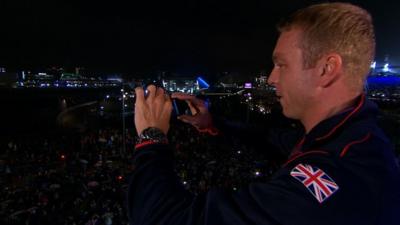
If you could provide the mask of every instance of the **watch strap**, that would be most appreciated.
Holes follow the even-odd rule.
[[[166,135],[158,128],[154,127],[150,127],[145,129],[139,134],[137,142],[135,146],[135,150],[136,149],[149,145],[156,144],[168,144],[168,140],[167,135]]]

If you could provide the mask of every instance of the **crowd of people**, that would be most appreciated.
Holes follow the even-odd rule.
[[[128,224],[126,209],[126,191],[130,174],[134,169],[131,159],[133,155],[137,136],[133,128],[127,129],[125,143],[125,148],[121,129],[108,127],[109,128],[87,130],[82,133],[55,133],[51,136],[38,134],[3,138],[0,142],[0,171],[1,175],[0,216],[0,224],[83,224],[87,225],[112,224]],[[251,182],[258,181],[266,181],[280,166],[294,144],[286,134],[276,129],[271,133],[258,132],[269,137],[280,136],[277,141],[287,145],[285,151],[277,151],[272,140],[267,141],[262,137],[251,137],[253,144],[246,142],[249,132],[239,132],[231,129],[240,125],[233,123],[232,128],[226,127],[216,136],[200,133],[194,127],[173,119],[169,133],[169,142],[175,153],[175,168],[183,186],[196,195],[215,187],[234,191]],[[238,106],[226,105],[231,102],[226,100],[219,102],[214,101],[214,109],[221,112],[220,117],[226,118],[235,114],[224,109],[238,108]],[[285,123],[273,114],[264,122],[272,126]],[[256,122],[261,123],[259,117]],[[261,140],[255,144],[254,140]],[[254,114],[250,118],[256,118]]]
[[[264,153],[242,143],[234,136],[227,135],[222,138],[200,133],[190,126],[182,124],[171,128],[171,143],[175,149],[176,170],[182,181],[184,186],[192,192],[196,194],[207,191],[212,187],[237,190],[240,187],[252,181],[259,181],[266,180],[279,166],[278,160],[270,159]]]
[[[1,175],[0,216],[0,224],[78,224],[92,225],[107,224],[128,224],[126,209],[126,190],[128,186],[129,175],[134,169],[131,161],[136,141],[136,134],[134,129],[128,129],[126,133],[125,148],[121,129],[113,128],[89,130],[82,133],[65,133],[49,136],[33,135],[3,138],[0,143],[0,171]],[[266,181],[279,167],[288,152],[278,152],[261,137],[252,137],[266,143],[262,146],[244,143],[246,133],[238,133],[228,129],[216,137],[200,133],[190,125],[174,120],[171,124],[169,135],[170,146],[175,149],[175,168],[185,188],[196,194],[208,191],[212,186],[233,191],[253,181]],[[284,134],[280,134],[283,144],[293,145]],[[267,123],[277,122],[275,118]],[[232,108],[221,104],[217,104],[227,108]],[[269,137],[274,136],[270,132]]]
[[[130,154],[122,155],[117,150],[121,148],[122,136],[118,130],[108,129],[83,134],[58,137],[34,138],[17,138],[3,142],[1,146],[2,152],[1,159],[2,177],[0,207],[2,224],[126,224],[127,220],[123,204],[126,175],[132,169],[127,160]],[[128,143],[132,139],[128,136]]]
[[[42,137],[28,136],[3,139],[0,145],[1,152],[0,163],[1,176],[0,219],[2,224],[85,224],[89,225],[100,224],[128,224],[126,213],[125,200],[129,174],[134,170],[131,162],[136,136],[133,130],[127,130],[126,148],[123,148],[123,138],[121,129],[109,128],[99,130],[93,130],[78,134],[65,134]],[[216,187],[236,190],[250,181],[265,180],[279,167],[278,163],[254,148],[238,141],[234,136],[226,135],[222,138],[200,133],[191,126],[175,121],[169,133],[171,146],[176,149],[176,170],[181,179],[184,186],[196,194],[206,191],[212,187]]]

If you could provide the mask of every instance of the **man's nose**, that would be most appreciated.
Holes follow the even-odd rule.
[[[272,86],[275,86],[276,85],[278,76],[277,73],[276,69],[274,68],[271,72],[268,78],[267,83]]]

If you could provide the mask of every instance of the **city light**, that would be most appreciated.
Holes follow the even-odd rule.
[[[383,68],[383,72],[389,72],[389,63],[386,63]]]
[[[252,83],[245,83],[244,86],[245,89],[251,89],[252,87]]]
[[[373,63],[372,61],[370,68],[375,69],[376,67],[376,61],[374,61]]]
[[[198,77],[197,80],[199,84],[200,88],[205,88],[206,89],[210,87],[210,86],[205,80],[200,77]]]

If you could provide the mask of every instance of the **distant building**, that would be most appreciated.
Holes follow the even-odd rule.
[[[35,74],[28,71],[27,72],[23,71],[19,74],[18,84],[17,87],[30,88],[94,88],[113,87],[117,87],[122,85],[122,79],[104,79],[92,77],[86,77],[79,74],[62,72],[61,70],[52,70],[61,72],[61,74],[57,75],[50,74],[42,72]]]
[[[191,77],[176,77],[174,78],[166,78],[162,80],[162,86],[168,91],[173,92],[177,91],[179,92],[194,93],[200,89],[198,81],[195,78]]]

